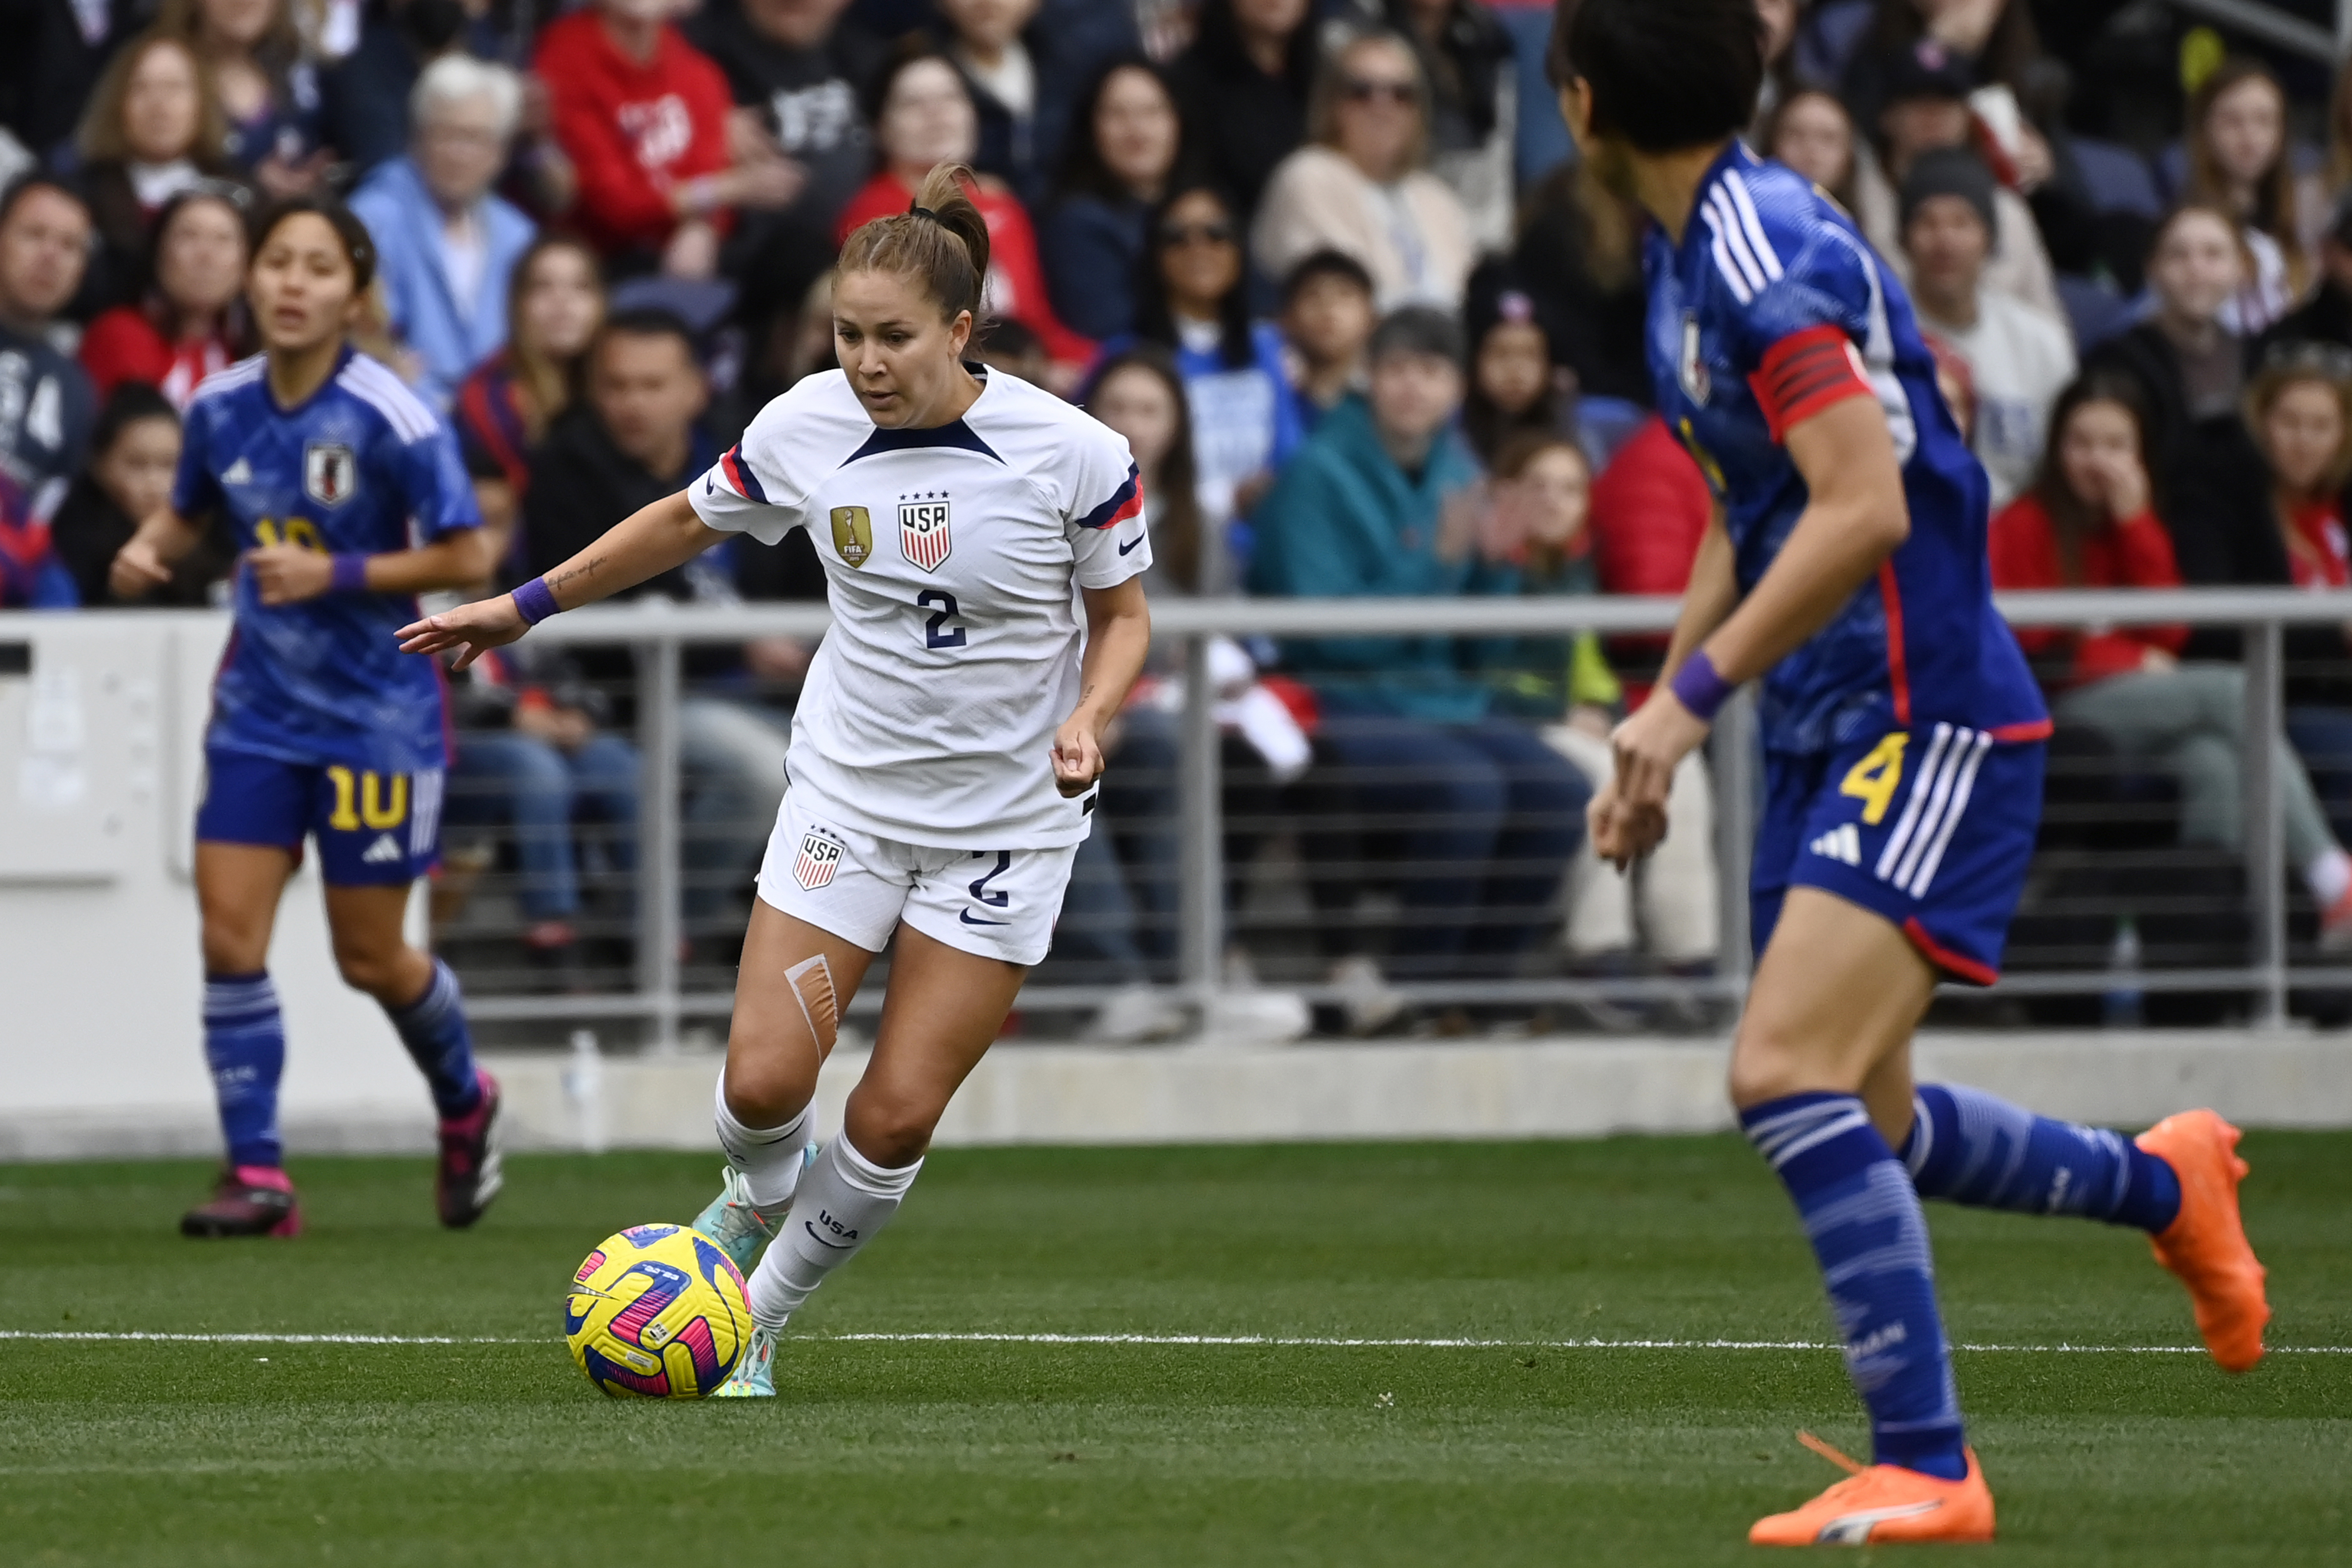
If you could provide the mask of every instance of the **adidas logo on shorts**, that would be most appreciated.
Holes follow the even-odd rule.
[[[1811,853],[1853,866],[1859,866],[1862,857],[1858,828],[1849,822],[1832,829],[1812,841],[1809,847]]]
[[[383,833],[361,856],[362,862],[368,864],[383,864],[400,861],[404,858],[404,851],[395,837],[391,833]]]

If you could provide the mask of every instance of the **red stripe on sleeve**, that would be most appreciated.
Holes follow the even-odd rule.
[[[1874,396],[1850,339],[1835,325],[1823,324],[1790,335],[1767,351],[1759,372],[1748,378],[1774,442],[1783,441],[1790,428],[1828,407],[1853,397]]]
[[[1114,527],[1130,519],[1142,516],[1147,509],[1143,483],[1139,476],[1135,482],[1132,494],[1127,502],[1116,513],[1108,526]]]

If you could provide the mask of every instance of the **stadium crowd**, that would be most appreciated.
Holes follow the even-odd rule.
[[[239,294],[248,216],[268,197],[325,189],[347,197],[382,256],[363,344],[444,412],[459,434],[508,583],[526,579],[709,465],[766,399],[832,361],[825,279],[835,247],[862,221],[903,209],[936,163],[970,163],[994,246],[984,358],[1084,405],[1129,438],[1150,497],[1154,596],[1676,594],[1712,505],[1701,470],[1647,405],[1638,219],[1578,169],[1542,73],[1552,6],[1523,0],[0,0],[12,46],[0,76],[0,608],[105,605],[111,555],[165,493],[194,385],[251,348]],[[1992,573],[2000,587],[2352,584],[2352,70],[2336,79],[2111,0],[1761,0],[1773,66],[1750,140],[1836,194],[1916,296],[1951,405],[1992,479]],[[1704,972],[1718,945],[1708,776],[1694,763],[1676,784],[1675,837],[1633,879],[1605,874],[1583,846],[1581,805],[1608,765],[1607,731],[1656,676],[1660,640],[1580,638],[1222,640],[1214,648],[1233,889],[1265,839],[1295,845],[1331,1026],[1370,1033],[1412,1017],[1392,980],[1555,973]],[[450,816],[507,836],[533,963],[558,986],[581,983],[583,902],[633,869],[637,778],[626,651],[546,655],[523,644],[457,681]],[[2166,791],[2193,877],[2235,874],[2244,679],[2233,637],[2163,627],[2027,637],[2061,721],[2059,788]],[[1125,720],[1059,951],[1124,986],[1098,1023],[1113,1037],[1144,1038],[1177,1022],[1147,985],[1175,951],[1178,666],[1157,662]],[[727,931],[781,795],[791,700],[814,649],[774,638],[689,655],[683,711],[689,937]],[[2352,942],[2352,703],[2345,632],[2292,635],[2285,837],[2324,945]],[[803,535],[772,550],[745,539],[639,591],[696,604],[821,598],[823,570]],[[214,602],[233,560],[220,548],[190,557],[161,604]]]

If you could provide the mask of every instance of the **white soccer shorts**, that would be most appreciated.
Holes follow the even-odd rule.
[[[1045,957],[1075,861],[1076,847],[1021,850],[971,850],[924,847],[882,838],[840,825],[810,790],[796,786],[786,793],[759,878],[759,896],[773,908],[875,952],[882,950],[900,921],[946,945],[983,957],[1031,967]]]

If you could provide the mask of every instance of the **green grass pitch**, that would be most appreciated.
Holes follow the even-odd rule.
[[[172,1226],[207,1173],[194,1163],[0,1167],[0,1536],[11,1563],[99,1564],[768,1563],[799,1564],[1703,1564],[1758,1561],[1744,1529],[1835,1478],[1792,1436],[1804,1426],[1854,1452],[1867,1438],[1834,1353],[1822,1350],[1633,1348],[1630,1341],[1822,1341],[1826,1318],[1801,1236],[1777,1188],[1745,1145],[1727,1138],[1540,1144],[942,1152],[892,1228],[804,1310],[772,1404],[607,1402],[575,1372],[557,1337],[562,1284],[591,1245],[625,1223],[688,1217],[712,1189],[716,1156],[518,1157],[499,1206],[470,1235],[436,1229],[423,1161],[298,1161],[310,1231],[297,1242],[184,1242]],[[2275,1355],[2246,1379],[2227,1379],[2199,1355],[2014,1348],[2192,1344],[2186,1300],[2134,1235],[2077,1223],[1931,1210],[1952,1338],[1962,1394],[2000,1502],[2002,1542],[1972,1559],[2024,1565],[2352,1563],[2352,1354],[2313,1353],[2352,1345],[2352,1135],[2251,1136],[2250,1226],[2273,1271]],[[1475,1346],[966,1342],[906,1336],[971,1333],[1510,1341]],[[130,1331],[485,1336],[509,1342],[423,1345],[77,1340],[28,1336]]]

